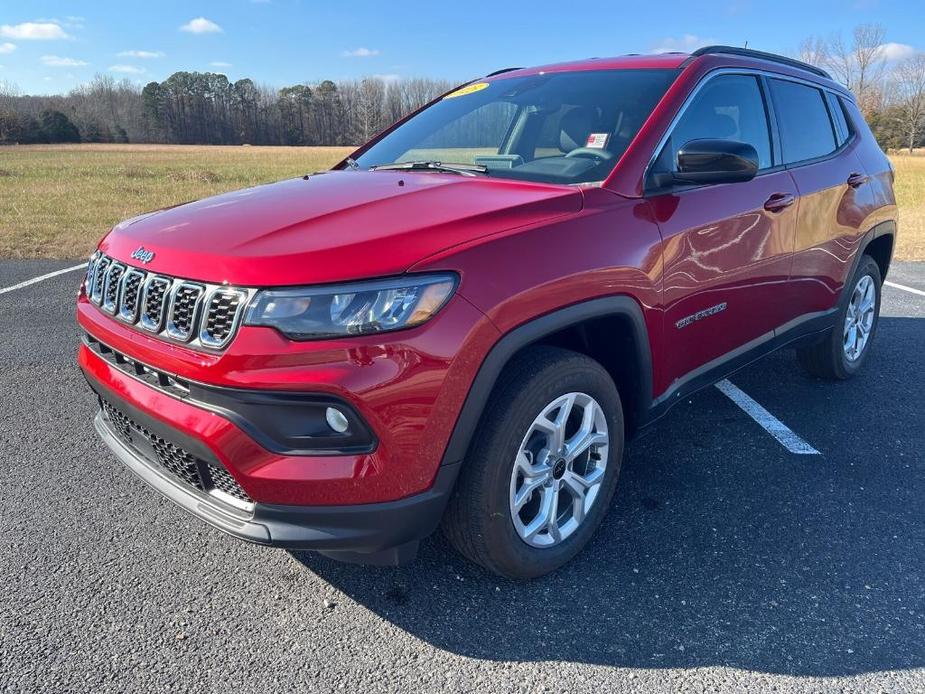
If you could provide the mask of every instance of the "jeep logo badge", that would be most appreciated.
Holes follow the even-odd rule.
[[[131,258],[140,261],[144,264],[149,263],[155,256],[155,252],[145,249],[142,245],[135,250],[131,254]]]

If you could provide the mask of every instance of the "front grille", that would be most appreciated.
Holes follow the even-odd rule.
[[[123,372],[167,394],[183,399],[188,397],[190,390],[188,382],[179,377],[149,366],[140,362],[117,351],[88,334],[84,334],[84,340],[88,347],[108,363]]]
[[[208,494],[241,509],[252,510],[254,502],[225,468],[218,464],[201,460],[188,451],[156,434],[135,421],[108,400],[101,398],[102,409],[114,432],[124,443],[130,446],[150,463],[158,467],[176,480],[200,492]],[[153,451],[153,457],[146,451]]]
[[[124,265],[97,251],[90,259],[87,270],[86,292],[91,301],[124,322],[168,340],[186,343],[193,348],[222,349],[231,341],[239,325],[248,301],[256,291],[206,283],[199,283],[147,272],[143,269]]]
[[[250,498],[224,467],[211,464],[208,467],[208,472],[214,489],[228,495],[241,502],[246,503],[253,503]]]

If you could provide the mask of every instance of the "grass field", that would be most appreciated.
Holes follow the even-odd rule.
[[[90,254],[100,237],[117,221],[146,211],[264,182],[278,180],[329,167],[348,153],[351,148],[235,147],[142,145],[0,146],[0,258],[78,258]],[[900,208],[900,233],[895,258],[907,260],[925,260],[925,155],[892,156],[897,173],[896,190]]]
[[[81,145],[0,147],[0,257],[78,258],[90,254],[101,236],[115,223],[138,213],[252,185],[283,179],[330,167],[350,152],[352,148],[131,145]]]
[[[898,234],[897,246],[894,252],[894,257],[901,260],[925,260],[925,152],[917,151],[915,155],[904,154],[890,156],[896,171],[895,191],[899,207]]]

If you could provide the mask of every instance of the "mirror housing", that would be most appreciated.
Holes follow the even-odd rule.
[[[678,152],[676,169],[672,174],[673,180],[678,183],[699,185],[744,182],[750,180],[756,176],[759,166],[758,155],[754,146],[739,141],[715,139],[697,139],[686,142]]]

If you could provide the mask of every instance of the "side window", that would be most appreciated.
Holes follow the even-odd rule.
[[[834,151],[837,147],[833,125],[821,90],[802,84],[785,80],[771,79],[771,92],[778,119],[784,162],[788,164],[808,160],[827,155]]]
[[[677,153],[687,141],[697,139],[725,139],[743,142],[754,146],[758,154],[760,170],[773,166],[768,120],[764,100],[756,77],[749,75],[723,75],[710,80],[693,99],[674,128],[664,151],[660,154],[657,170],[664,171],[674,169]]]
[[[829,106],[835,122],[838,145],[840,147],[851,137],[852,133],[851,127],[848,121],[841,99],[832,93],[827,94]]]

